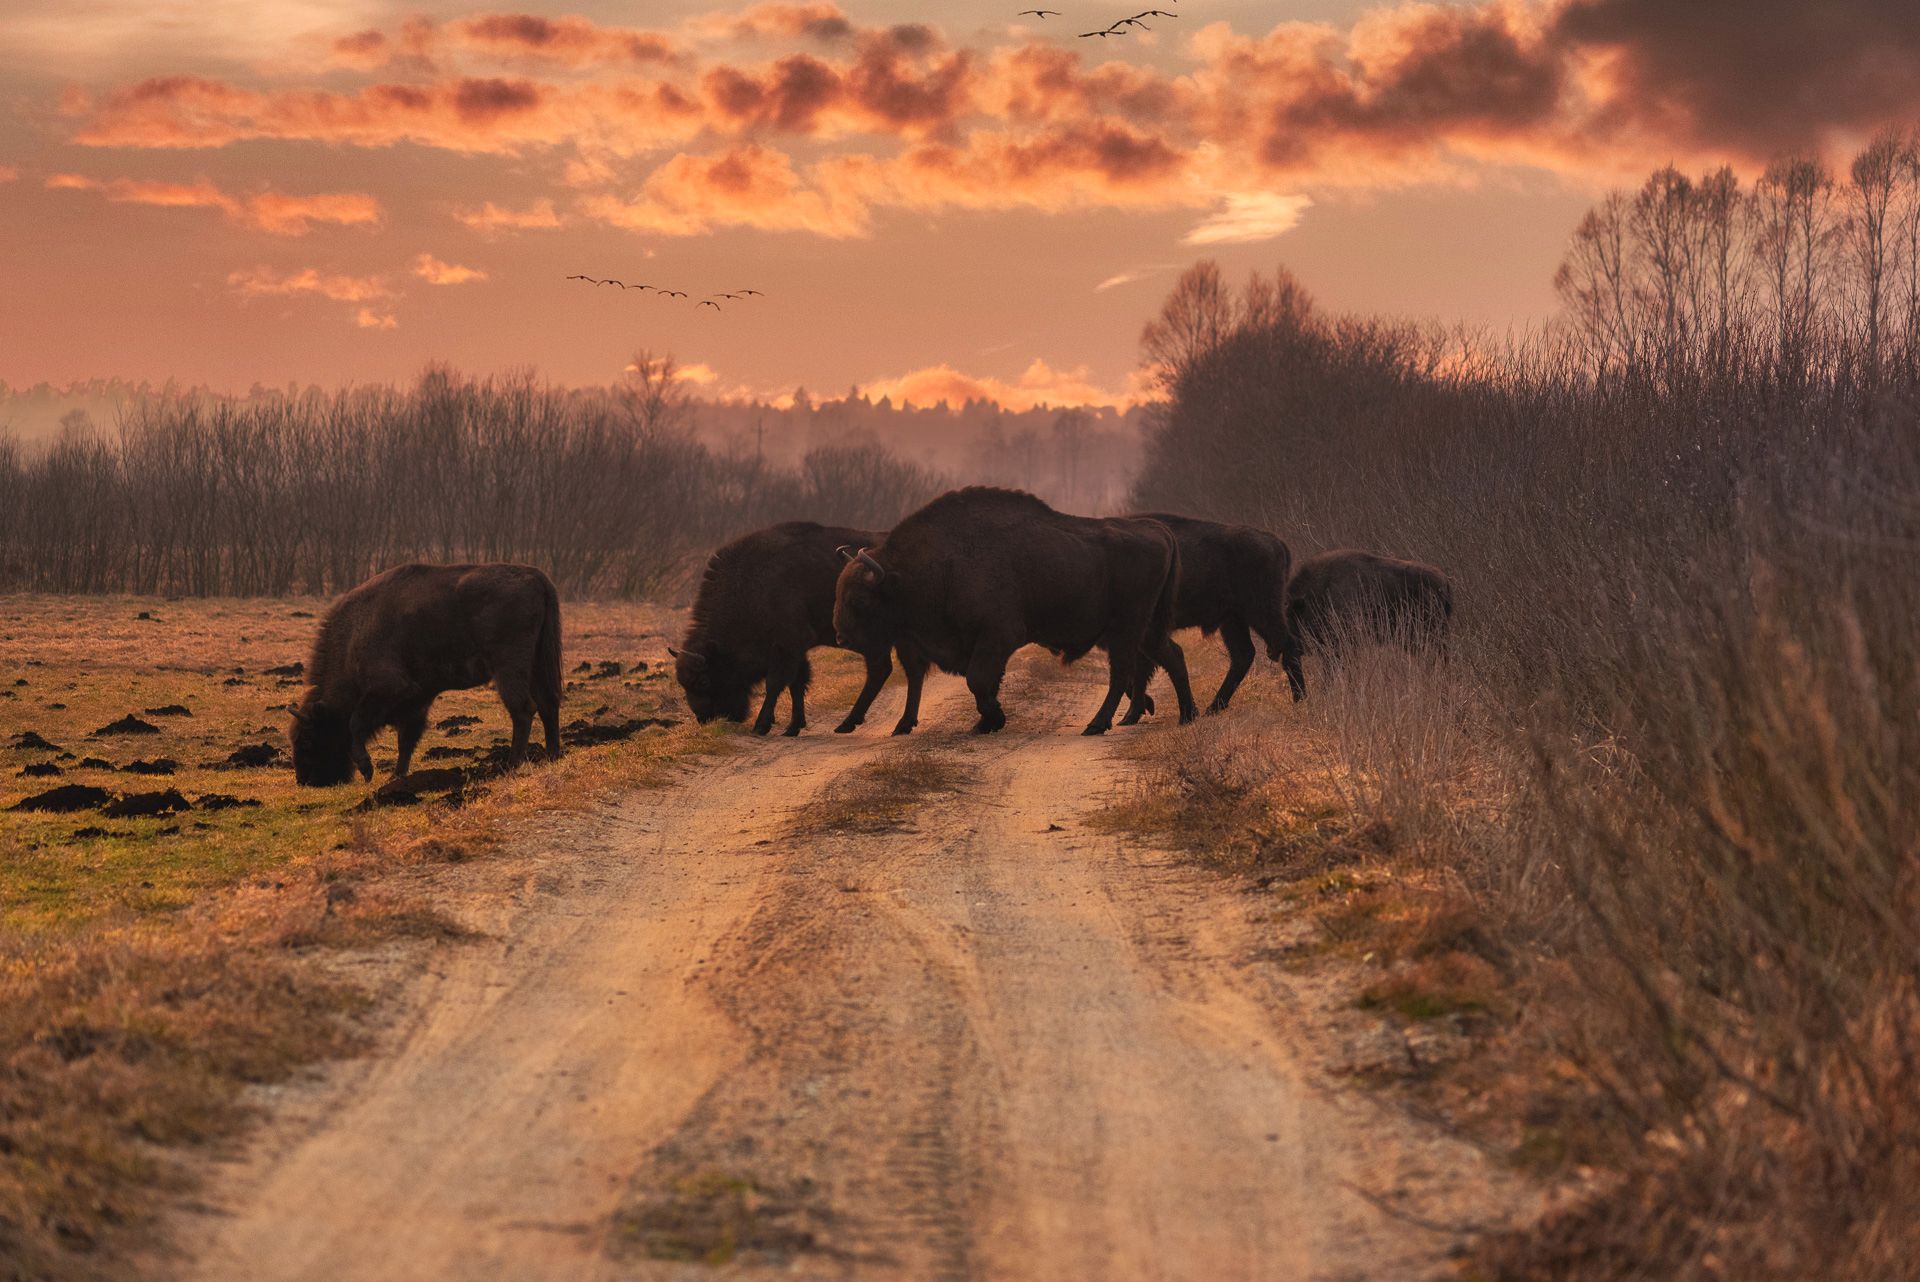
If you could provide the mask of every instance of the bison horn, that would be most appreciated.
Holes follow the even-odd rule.
[[[857,554],[856,559],[872,571],[876,578],[884,576],[886,572],[879,562],[872,556],[869,549],[863,548]]]
[[[844,560],[850,562],[855,559],[855,555],[854,551],[850,545],[840,545],[836,550],[839,556]]]
[[[295,721],[303,721],[307,715],[298,704],[289,704],[286,710],[292,716]]]

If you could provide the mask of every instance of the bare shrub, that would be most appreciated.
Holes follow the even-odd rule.
[[[1573,1071],[1583,1134],[1560,1149],[1613,1168],[1602,1195],[1486,1249],[1484,1271],[1510,1278],[1907,1278],[1920,1217],[1905,1190],[1920,1176],[1920,846],[1911,838],[1920,804],[1920,679],[1911,628],[1920,611],[1920,377],[1908,291],[1920,276],[1909,144],[1891,137],[1871,147],[1842,190],[1817,162],[1785,159],[1746,194],[1724,172],[1694,181],[1664,170],[1637,194],[1609,198],[1582,223],[1560,277],[1569,326],[1506,351],[1423,327],[1260,305],[1272,284],[1233,300],[1186,287],[1164,331],[1185,334],[1195,298],[1232,317],[1212,341],[1150,346],[1168,386],[1134,502],[1265,525],[1304,553],[1340,544],[1437,563],[1459,589],[1450,659],[1428,666],[1383,649],[1317,673],[1295,723],[1328,748],[1342,804],[1388,822],[1417,859],[1442,863],[1511,957],[1527,959],[1525,1033]]]

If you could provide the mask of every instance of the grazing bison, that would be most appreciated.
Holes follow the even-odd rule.
[[[1288,587],[1288,609],[1295,632],[1305,643],[1331,650],[1347,639],[1360,638],[1415,647],[1442,643],[1453,609],[1452,584],[1440,570],[1428,565],[1355,550],[1334,550],[1308,559],[1298,567]]]
[[[1096,646],[1108,651],[1108,694],[1084,733],[1105,733],[1122,694],[1138,694],[1152,661],[1166,667],[1178,693],[1183,723],[1195,714],[1183,657],[1169,636],[1179,569],[1179,546],[1163,524],[1138,518],[1095,519],[1061,514],[1030,494],[975,486],[950,492],[905,519],[876,546],[863,548],[840,574],[833,620],[842,644],[863,650],[901,642],[950,673],[964,674],[980,711],[975,733],[992,733],[1006,724],[998,693],[1010,655],[1027,643],[1039,644],[1071,663]]]
[[[882,533],[790,521],[743,536],[718,550],[709,561],[683,647],[674,651],[677,677],[691,711],[702,724],[718,717],[744,722],[754,685],[765,681],[764,699],[753,729],[758,735],[770,732],[781,692],[791,693],[791,717],[783,734],[797,736],[806,724],[804,701],[812,673],[807,654],[815,646],[836,644],[833,620],[835,584],[846,556],[839,549],[856,549],[881,541]],[[865,658],[866,683],[836,733],[848,733],[860,725],[891,672],[890,644],[871,647],[849,646]],[[917,723],[925,664],[904,647],[899,654],[908,684],[906,707],[893,733],[908,734]]]
[[[1172,628],[1198,627],[1208,636],[1218,631],[1230,656],[1229,671],[1207,709],[1210,713],[1224,710],[1254,662],[1256,652],[1252,637],[1256,633],[1266,645],[1268,658],[1282,663],[1296,701],[1305,695],[1298,643],[1287,615],[1286,598],[1292,556],[1286,544],[1274,535],[1258,529],[1162,513],[1138,514],[1170,528],[1179,543],[1180,571]],[[1143,712],[1153,711],[1153,700],[1144,694],[1134,700],[1122,724],[1133,724]]]
[[[395,778],[406,775],[433,701],[441,692],[493,683],[513,722],[511,761],[524,761],[534,711],[542,718],[549,759],[560,754],[561,628],[558,595],[547,575],[532,567],[509,564],[459,565],[408,564],[385,571],[340,597],[325,614],[306,672],[309,688],[293,712],[291,738],[296,781],[303,786],[331,786],[349,781],[355,767],[370,781],[374,770],[365,744],[380,729],[391,724],[399,729]]]

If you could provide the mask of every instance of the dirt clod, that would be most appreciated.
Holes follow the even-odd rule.
[[[175,788],[158,791],[128,794],[110,802],[101,808],[101,813],[109,818],[155,817],[192,810],[192,803]]]
[[[98,808],[112,799],[112,794],[104,789],[90,785],[66,784],[27,798],[9,808],[15,812],[70,813]]]
[[[160,733],[158,727],[130,713],[122,718],[92,731],[90,737],[138,734],[143,735]]]
[[[244,746],[230,753],[225,763],[229,768],[259,768],[272,765],[279,759],[281,752],[279,746],[269,743],[259,743]]]

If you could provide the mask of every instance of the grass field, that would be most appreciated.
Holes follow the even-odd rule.
[[[0,929],[27,936],[63,931],[118,917],[146,918],[183,911],[200,895],[350,841],[369,787],[305,790],[295,787],[286,753],[287,708],[305,684],[294,672],[304,662],[322,604],[314,601],[156,601],[128,598],[15,597],[0,606],[0,764],[0,811]],[[677,618],[670,612],[645,606],[576,605],[567,612],[567,666],[573,670],[562,722],[616,728],[635,718],[684,719],[664,649]],[[507,741],[507,716],[490,689],[450,693],[438,701],[415,768],[466,766]],[[152,817],[117,817],[112,802],[60,814],[15,810],[30,797],[77,784],[123,798],[163,794]],[[376,785],[391,772],[391,732],[376,742]],[[632,752],[625,743],[591,749],[589,759],[627,759]],[[430,814],[380,818],[403,829],[427,826]],[[650,746],[663,732],[643,731]],[[53,747],[19,746],[36,738]]]
[[[539,811],[581,806],[607,793],[664,780],[675,759],[726,750],[731,730],[698,728],[685,713],[665,649],[682,624],[676,611],[640,604],[566,606],[565,757],[403,804],[378,804],[392,761],[391,731],[374,743],[375,785],[297,789],[286,753],[287,715],[323,602],[297,599],[244,601],[17,596],[0,599],[0,1171],[0,1255],[34,1278],[110,1277],[117,1250],[138,1235],[162,1191],[192,1180],[181,1155],[244,1124],[243,1087],[277,1080],[305,1062],[355,1051],[373,995],[338,980],[325,962],[332,947],[461,934],[404,874],[475,858],[537,822]],[[436,703],[415,772],[473,766],[506,741],[509,721],[493,693],[483,690],[449,694]],[[55,788],[95,789],[78,809],[48,812],[19,807]],[[857,681],[858,664],[822,663],[826,691]]]

